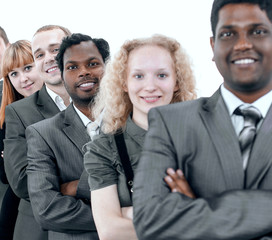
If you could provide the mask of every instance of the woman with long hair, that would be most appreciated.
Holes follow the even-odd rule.
[[[138,163],[148,125],[148,112],[151,108],[182,101],[191,100],[196,97],[194,76],[187,56],[178,42],[171,38],[161,35],[156,35],[150,38],[130,40],[124,43],[113,61],[108,64],[105,74],[101,82],[99,92],[95,100],[95,104],[93,108],[93,113],[96,119],[102,118],[102,133],[85,145],[84,163],[89,176],[89,183],[91,191],[91,202],[94,219],[100,239],[137,239],[132,220],[132,204],[131,197],[133,189],[133,173]]]
[[[5,108],[7,105],[26,97],[41,89],[43,85],[43,80],[39,76],[36,70],[30,42],[26,40],[19,40],[9,46],[5,51],[3,58],[1,69],[3,80],[3,88],[2,101],[0,111],[0,125],[1,131],[5,132]],[[13,192],[10,186],[9,186],[4,196],[2,203],[0,214],[0,239],[12,239],[15,224],[18,212],[18,205],[20,200]],[[0,165],[0,178],[3,183],[8,184],[8,181],[5,174],[3,160],[3,154],[1,154]],[[3,141],[4,138],[0,140]]]

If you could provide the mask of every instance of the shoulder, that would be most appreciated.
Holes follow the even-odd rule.
[[[149,115],[158,114],[158,113],[161,115],[170,117],[174,115],[180,116],[178,115],[183,115],[187,113],[191,113],[198,112],[198,109],[202,108],[202,107],[209,98],[202,98],[204,97],[194,100],[175,103],[158,107],[154,108],[150,110]]]
[[[44,119],[31,125],[29,125],[37,129],[46,128],[49,130],[51,128],[56,126],[63,125],[64,120],[65,116],[65,110],[63,111],[56,114],[56,115],[46,119]]]
[[[28,106],[35,106],[35,104],[39,94],[40,93],[36,92],[34,93],[30,96],[14,102],[10,104],[6,107],[7,109],[12,108],[16,111],[24,111],[27,110],[22,107],[24,107],[31,108]]]

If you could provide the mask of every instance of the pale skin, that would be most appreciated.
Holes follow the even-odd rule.
[[[137,125],[146,130],[148,129],[148,124],[147,115],[149,110],[153,107],[169,104],[173,97],[174,91],[177,90],[175,70],[172,58],[168,51],[158,46],[145,46],[132,50],[129,55],[127,70],[127,77],[124,88],[124,91],[128,93],[130,99],[133,105],[133,114],[132,119]],[[133,214],[133,208],[131,207],[121,208],[117,190],[117,185],[116,184],[96,190],[91,191],[91,200],[93,215],[100,240],[109,239],[128,240],[133,240],[137,239],[132,220]]]

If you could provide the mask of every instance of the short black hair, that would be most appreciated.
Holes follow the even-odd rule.
[[[90,36],[79,33],[75,33],[69,36],[68,36],[63,39],[59,49],[59,51],[56,57],[56,60],[61,73],[61,76],[63,76],[63,68],[64,70],[63,61],[63,57],[66,50],[71,47],[71,46],[80,44],[81,42],[88,41],[92,41],[96,46],[102,57],[104,63],[109,59],[110,55],[110,50],[109,45],[107,41],[101,38],[98,39],[90,37]]]
[[[210,22],[211,20],[211,26],[213,37],[215,37],[216,31],[216,27],[218,23],[219,13],[220,9],[224,7],[225,5],[230,4],[236,4],[245,3],[254,4],[259,6],[261,10],[265,11],[270,21],[272,22],[272,0],[214,0],[212,7],[211,13],[211,17]]]

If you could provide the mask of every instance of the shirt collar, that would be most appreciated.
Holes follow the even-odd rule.
[[[269,109],[272,102],[272,91],[269,92],[251,104],[245,103],[242,101],[231,92],[223,86],[225,85],[223,83],[220,88],[221,93],[224,100],[227,106],[230,116],[232,115],[235,109],[241,105],[249,106],[253,106],[259,109],[263,117],[264,119]]]
[[[75,110],[79,116],[83,123],[86,128],[87,124],[91,122],[91,120],[84,114],[73,104],[73,106]]]

